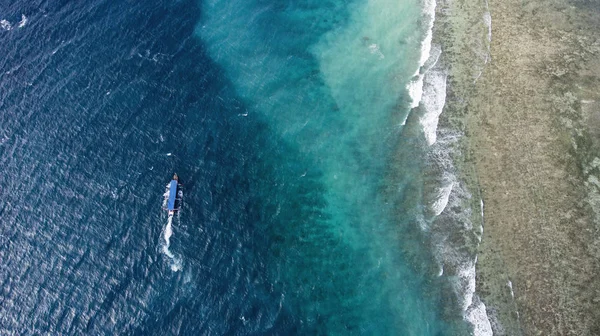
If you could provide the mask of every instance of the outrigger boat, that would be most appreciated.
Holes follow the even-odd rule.
[[[166,207],[163,207],[163,209],[168,211],[168,216],[173,216],[176,212],[180,210],[181,206],[181,199],[182,194],[181,187],[182,186],[179,182],[177,174],[174,175],[167,188],[167,192],[165,193]]]

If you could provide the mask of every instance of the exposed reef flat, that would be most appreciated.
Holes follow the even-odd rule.
[[[470,182],[473,190],[480,188],[484,206],[484,231],[478,254],[477,291],[485,304],[495,335],[600,335],[600,153],[600,35],[600,5],[591,1],[490,0],[489,4],[484,1],[450,1],[440,3],[433,42],[442,44],[444,61],[449,70],[447,106],[440,120],[440,126],[457,128],[466,134],[462,154],[455,158],[462,171],[462,178]],[[487,50],[485,35],[491,15],[491,42]]]
[[[447,108],[440,122],[460,127],[467,135],[464,146],[467,152],[457,159],[463,167],[464,178],[479,186],[485,207],[483,240],[479,248],[477,290],[487,308],[496,335],[600,335],[600,215],[600,35],[600,6],[590,1],[552,1],[494,0],[489,2],[492,24],[489,57],[480,76],[474,70],[482,61],[476,57],[481,33],[481,3],[450,2],[442,4],[449,15],[440,16],[437,40],[445,47],[445,59],[450,70]]]

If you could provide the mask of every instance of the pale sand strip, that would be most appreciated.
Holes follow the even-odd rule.
[[[470,147],[485,204],[485,222],[483,240],[480,246],[478,271],[478,289],[488,307],[504,327],[497,330],[498,334],[553,335],[600,335],[600,277],[599,228],[590,196],[594,195],[593,175],[600,172],[589,168],[595,155],[600,155],[593,130],[586,128],[588,117],[599,114],[600,88],[600,59],[599,26],[594,20],[600,13],[591,8],[574,7],[562,1],[491,0],[489,4],[492,20],[491,60],[476,85],[467,105],[467,130],[471,135]],[[509,279],[513,284],[517,313],[511,310]]]
[[[434,43],[440,43],[444,49],[443,60],[450,69],[447,105],[439,124],[463,130],[467,135],[462,156],[456,159],[463,172],[462,178],[471,181],[472,191],[480,187],[485,204],[484,233],[479,252],[477,291],[485,303],[496,335],[600,335],[600,32],[600,5],[592,1],[568,2],[560,0],[489,0],[492,23],[491,58],[480,77],[477,71],[482,65],[486,28],[481,14],[488,8],[485,0],[442,1],[434,36]]]

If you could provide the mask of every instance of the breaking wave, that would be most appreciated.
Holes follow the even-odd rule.
[[[437,275],[445,278],[451,290],[445,294],[455,297],[449,302],[456,302],[464,320],[469,326],[474,335],[492,335],[492,327],[487,315],[485,306],[476,293],[475,286],[477,257],[476,251],[481,239],[483,230],[482,221],[483,204],[481,204],[481,218],[472,209],[477,206],[463,181],[459,180],[453,158],[459,151],[459,143],[463,133],[447,128],[438,130],[439,118],[445,106],[447,85],[447,68],[438,62],[442,53],[441,47],[432,43],[436,4],[434,0],[425,0],[423,6],[424,16],[428,18],[426,36],[422,43],[420,65],[412,80],[407,86],[412,101],[411,106],[417,114],[423,137],[427,145],[427,166],[424,172],[424,196],[425,214],[421,228],[430,238],[435,259],[439,267]],[[488,44],[491,37],[491,19],[488,14],[482,19],[488,28]]]
[[[477,261],[476,248],[481,240],[482,227],[480,222],[475,226],[474,221],[472,196],[462,181],[458,179],[452,156],[458,151],[458,143],[463,134],[447,129],[438,130],[439,118],[445,106],[447,70],[438,63],[442,48],[433,45],[432,51],[423,65],[414,85],[421,85],[419,101],[418,118],[428,150],[428,167],[426,171],[426,184],[425,203],[427,207],[425,229],[430,235],[435,258],[439,266],[438,275],[448,281],[452,293],[448,294],[454,296],[453,302],[457,302],[464,320],[470,327],[475,335],[492,335],[491,324],[487,316],[485,306],[475,292],[476,265]]]
[[[422,71],[430,56],[432,46],[433,28],[435,18],[436,0],[425,0],[423,4],[423,16],[425,20],[426,30],[425,36],[421,43],[421,55],[418,68],[413,76],[413,79],[407,85],[407,89],[411,98],[411,103],[410,107],[414,108],[418,106],[423,95],[423,88],[424,72]]]
[[[12,29],[12,24],[7,20],[3,19],[1,20],[0,21],[0,28],[4,29],[4,30],[8,31]]]
[[[12,23],[6,19],[2,19],[1,21],[0,19],[0,29],[2,29],[6,31],[10,31],[14,28]],[[23,14],[21,14],[21,19],[17,24],[17,28],[21,28],[25,26],[28,22],[28,18]]]
[[[447,74],[446,70],[436,65],[442,50],[439,46],[434,46],[432,54],[428,62],[430,64],[423,77],[423,94],[420,103],[422,110],[422,114],[419,120],[422,126],[427,145],[430,146],[436,142],[436,135],[439,118],[445,105],[446,95],[446,88]]]
[[[456,146],[461,136],[460,133],[445,130],[441,130],[438,141],[430,147],[429,158],[429,168],[428,192],[429,198],[425,200],[430,204],[428,219],[429,235],[433,246],[434,256],[440,268],[439,275],[445,277],[450,286],[454,299],[462,313],[463,318],[471,327],[475,335],[492,335],[491,324],[487,316],[485,306],[476,294],[475,287],[477,256],[475,251],[481,240],[482,230],[482,224],[477,218],[479,213],[472,210],[476,203],[472,201],[472,196],[462,181],[458,180],[451,153],[457,151]]]
[[[27,24],[28,20],[28,19],[23,13],[21,16],[21,20],[18,24],[18,28],[22,28],[23,27]]]

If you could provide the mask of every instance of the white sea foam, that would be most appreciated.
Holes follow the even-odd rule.
[[[436,0],[425,0],[423,4],[423,17],[425,18],[426,32],[425,36],[421,44],[421,54],[418,67],[413,75],[413,79],[407,85],[407,89],[411,98],[411,103],[410,107],[413,108],[418,106],[421,100],[423,93],[423,77],[422,68],[430,57],[431,47],[432,49],[433,27],[435,19]]]
[[[435,12],[437,4],[435,0],[425,0],[423,3],[423,12],[428,19],[427,24],[427,30],[426,35],[421,45],[422,51],[420,62],[421,66],[429,59],[429,55],[431,48],[431,44],[433,36],[433,27],[435,19]]]
[[[507,283],[507,284],[510,290],[511,296],[514,300],[514,293],[512,283],[509,279]]]
[[[480,199],[480,218],[481,222],[479,226],[478,234],[476,235],[479,243],[481,242],[483,236],[484,228],[484,204],[483,199]]]
[[[424,81],[423,75],[417,74],[416,77],[407,84],[407,89],[411,98],[411,103],[410,108],[414,108],[418,106],[421,100],[423,93],[423,79]]]
[[[179,258],[174,258],[171,263],[170,268],[173,272],[177,272],[181,270],[182,270],[183,266],[182,260]]]
[[[475,260],[470,260],[461,265],[458,272],[461,284],[461,285],[466,291],[464,297],[463,306],[462,308],[464,312],[471,306],[473,302],[473,298],[475,294],[475,281],[476,271],[475,266],[477,258],[476,256]]]
[[[168,217],[167,224],[163,231],[163,237],[164,241],[162,247],[162,251],[170,260],[170,267],[172,271],[176,272],[182,269],[182,260],[170,251],[170,239],[173,233],[172,226],[173,217],[172,215]]]
[[[461,301],[462,305],[464,319],[472,326],[474,335],[479,336],[484,336],[493,335],[491,324],[488,318],[485,305],[483,303],[475,293],[476,268],[477,258],[471,261],[468,261],[459,266],[459,271],[458,273],[459,279],[457,283],[459,294],[462,290],[464,294]]]
[[[423,109],[423,113],[420,119],[420,124],[422,125],[425,137],[428,145],[431,145],[436,142],[438,121],[445,105],[446,95],[446,85],[447,75],[445,70],[439,69],[434,67],[425,74],[424,77],[423,92],[421,100],[421,105]]]
[[[483,19],[484,23],[488,29],[488,33],[487,38],[488,36],[488,42],[491,42],[492,36],[492,20],[490,12],[485,12],[483,16]]]
[[[484,215],[484,204],[483,199],[480,199],[480,208],[482,221],[483,221]],[[483,231],[483,224],[482,226],[482,233]]]
[[[473,334],[477,336],[489,336],[493,335],[493,332],[491,324],[486,312],[486,307],[484,303],[480,300],[478,296],[475,296],[473,303],[465,313],[465,320],[472,326],[473,330]]]
[[[380,59],[384,59],[385,57],[383,54],[380,50],[378,45],[374,43],[370,45],[368,47],[371,54],[373,54],[378,55]]]
[[[447,206],[449,199],[451,193],[455,182],[450,182],[445,185],[440,187],[437,195],[435,200],[430,207],[435,216],[437,216],[441,214]]]
[[[490,51],[492,35],[492,20],[491,15],[489,11],[489,6],[487,1],[485,1],[485,6],[486,12],[484,12],[482,17],[482,21],[487,31],[486,41],[479,41],[485,45],[480,47],[486,49],[479,52],[480,56],[483,60],[483,66],[478,66],[479,70],[477,74],[474,77],[474,83],[479,79],[483,72],[484,67],[489,61],[491,57],[490,55]]]
[[[459,187],[459,194],[461,189],[455,174],[455,170],[451,155],[451,148],[458,139],[458,135],[445,131],[442,134],[439,142],[430,147],[428,155],[428,166],[426,185],[427,183],[426,202],[429,208],[429,214],[435,217],[441,215],[444,210],[447,206],[453,193],[455,187]],[[454,203],[458,203],[456,194],[454,198]],[[435,218],[430,218],[430,220],[435,220]]]
[[[8,31],[12,29],[12,24],[8,21],[4,19],[3,19],[1,20],[0,21],[0,28],[5,30]]]
[[[28,19],[23,13],[21,16],[21,20],[18,24],[18,28],[22,28],[23,27],[27,24],[28,20]]]
[[[461,181],[456,176],[452,153],[458,150],[461,133],[442,128],[439,132],[437,141],[429,147],[428,161],[430,165],[426,173],[428,177],[427,183],[432,184],[429,189],[433,196],[433,201],[430,206],[429,230],[431,239],[434,244],[434,251],[439,268],[438,275],[447,279],[450,283],[456,296],[458,307],[462,312],[463,319],[471,326],[474,335],[482,336],[492,335],[492,327],[487,315],[485,306],[476,294],[476,271],[477,255],[471,252],[480,243],[482,226],[473,222],[472,196]],[[452,207],[453,211],[444,211],[444,209]]]
[[[418,70],[413,79],[407,86],[412,102],[411,107],[421,106],[421,114],[419,120],[427,143],[430,147],[429,161],[431,165],[429,175],[430,182],[438,185],[431,190],[434,199],[429,205],[431,217],[426,221],[432,239],[439,268],[438,276],[445,277],[452,283],[464,320],[471,325],[474,335],[481,336],[493,335],[492,328],[486,312],[486,307],[476,294],[476,271],[477,255],[471,252],[480,242],[483,226],[475,228],[472,221],[471,195],[454,174],[455,169],[452,157],[453,151],[458,150],[457,141],[462,137],[460,133],[446,129],[438,131],[438,122],[445,105],[447,84],[447,71],[437,63],[442,49],[432,44],[432,30],[435,19],[436,2],[432,0],[424,0],[423,6],[424,16],[430,18],[427,22],[427,32],[421,47],[422,53]],[[488,36],[487,50],[489,56],[489,41],[491,37],[491,19],[488,13],[488,17],[484,16],[484,22],[488,28]],[[461,211],[443,211],[450,206]],[[481,201],[481,218],[483,218],[483,202]]]
[[[168,219],[167,224],[163,231],[163,236],[164,242],[163,247],[163,251],[165,255],[172,259],[175,257],[173,253],[169,250],[170,244],[170,236],[171,238],[173,232],[172,229],[172,224],[173,216],[169,216]]]
[[[167,224],[165,228],[164,233],[165,245],[167,249],[169,248],[170,244],[170,238],[172,235],[172,222],[173,216],[169,216],[168,219]]]

